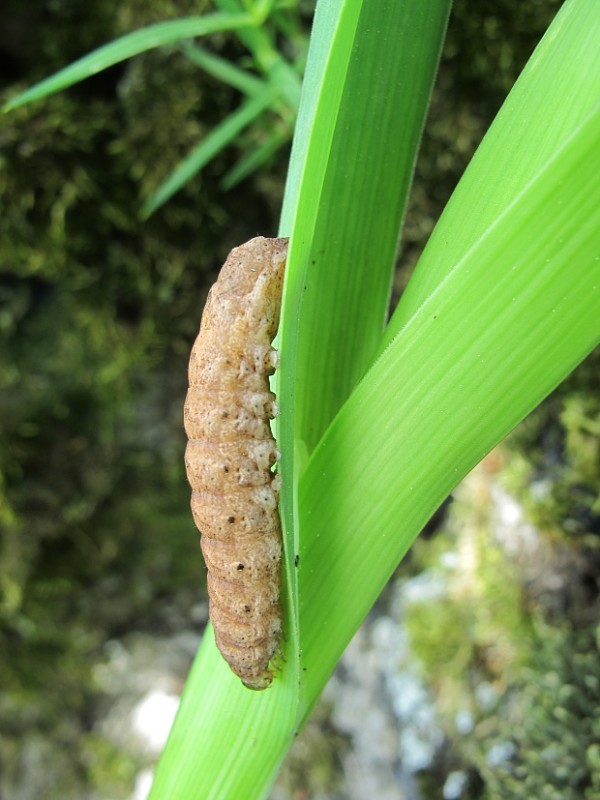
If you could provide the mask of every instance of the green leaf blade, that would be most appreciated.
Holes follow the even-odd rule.
[[[309,58],[305,109],[301,109],[298,122],[298,140],[294,149],[280,228],[281,235],[291,235],[289,283],[295,305],[284,306],[281,330],[281,346],[294,366],[295,376],[287,386],[281,370],[282,452],[293,452],[293,440],[303,441],[309,453],[370,362],[384,328],[400,228],[420,137],[446,25],[449,3],[440,2],[423,5],[396,1],[382,4],[347,2],[341,6],[338,18],[327,26],[327,42],[311,44],[316,71],[324,70],[319,91],[313,91],[318,76],[311,74]],[[285,429],[290,415],[294,418],[294,432]],[[298,384],[304,388],[300,394],[293,390]]]
[[[256,692],[246,689],[225,663],[215,645],[211,626],[207,626],[198,655],[190,673],[168,744],[158,765],[149,800],[198,797],[214,800],[227,797],[261,798],[266,796],[282,757],[293,736],[297,693],[293,670],[282,673],[268,690]]]
[[[252,25],[254,21],[249,14],[218,14],[185,18],[158,23],[128,34],[95,50],[56,73],[17,95],[4,106],[4,111],[9,111],[57,92],[100,72],[109,67],[154,48],[161,47],[184,39],[227,30],[239,30]]]
[[[576,128],[600,102],[600,17],[596,0],[570,0],[565,3],[520,76],[469,165],[437,225],[393,316],[378,351],[382,351],[444,276],[449,267],[484,234],[487,228],[548,162]]]
[[[550,163],[428,297],[367,374],[321,441],[301,480],[299,495],[301,538],[299,581],[303,663],[306,678],[305,713],[309,710],[350,637],[425,522],[460,479],[600,341],[600,109],[587,120]]]
[[[267,86],[265,90],[242,103],[240,107],[217,126],[176,166],[169,176],[158,188],[145,203],[142,210],[142,215],[147,218],[159,208],[195,176],[199,173],[204,166],[218,153],[234,140],[238,134],[271,105],[276,96],[276,91],[271,87]]]
[[[247,154],[230,170],[226,174],[221,183],[224,189],[229,190],[238,184],[270,160],[276,152],[288,142],[291,137],[291,130],[277,130],[272,133],[258,146],[252,151]]]
[[[169,741],[158,769],[152,799],[214,796],[208,793],[208,786],[217,785],[223,796],[251,798],[266,796],[269,787],[257,781],[274,774],[298,728],[300,710],[299,699],[300,684],[295,580],[294,543],[286,549],[286,590],[284,595],[286,636],[283,646],[285,663],[270,688],[259,694],[259,699],[247,700],[248,693],[231,675],[222,676],[228,672],[209,635],[202,646]],[[308,100],[321,79],[321,66],[328,71],[327,92],[318,94],[323,120],[317,135],[311,135],[311,122],[298,135],[297,153],[307,152],[301,139],[312,136],[311,163],[307,168],[318,176],[313,180],[304,175],[305,165],[291,171],[303,179],[297,193],[291,182],[288,190],[297,198],[303,194],[301,202],[306,221],[299,225],[292,204],[287,206],[291,213],[289,229],[282,221],[282,234],[293,232],[293,242],[300,243],[315,227],[315,210],[322,202],[320,184],[326,183],[328,195],[333,203],[333,193],[345,191],[343,178],[336,182],[335,174],[345,159],[351,167],[356,160],[356,153],[345,148],[343,127],[363,119],[349,91],[345,96],[345,117],[338,114],[337,108],[344,93],[345,72],[351,59],[359,57],[352,49],[353,45],[367,58],[378,58],[381,65],[381,39],[371,31],[376,21],[370,12],[361,17],[361,10],[374,5],[356,0],[345,0],[339,3],[321,2],[320,19],[331,25],[321,39],[316,21],[312,59],[320,56],[304,91]],[[374,293],[379,311],[375,324],[361,320],[362,329],[371,329],[371,350],[381,333],[389,291],[389,285],[403,204],[403,200],[396,202],[397,218],[383,223],[388,234],[382,247],[386,263],[374,269],[375,292],[363,298],[370,307]],[[422,115],[415,118],[416,133],[409,137],[414,147],[402,157],[412,165],[448,10],[448,3],[435,4],[434,20],[430,27],[435,39],[433,51],[427,48],[427,58],[433,60],[433,65],[423,83],[426,88],[425,96],[412,104]],[[298,260],[291,253],[287,271],[288,291],[300,298],[303,292],[304,262]],[[370,167],[363,164],[360,178],[348,188],[352,191],[369,187],[370,197],[378,198],[376,184],[384,169],[373,170],[372,161]],[[395,2],[380,9],[377,30],[386,30],[389,9],[395,9]],[[281,342],[282,357],[287,365],[293,364],[294,346]],[[393,38],[394,48],[400,48],[415,32],[410,27],[400,39]],[[299,444],[297,463],[302,463],[301,443],[295,439],[293,425],[288,443],[294,449]],[[284,491],[293,492],[293,472],[285,472]],[[250,715],[255,747],[249,747],[246,715]],[[338,123],[335,163],[327,164]],[[351,231],[360,215],[357,199],[354,215],[345,223]],[[229,776],[231,762],[227,751],[236,752],[235,773]],[[323,359],[321,354],[318,369],[335,364],[335,359]],[[293,393],[288,385],[279,398],[284,417],[283,399]],[[337,55],[328,56],[333,30]],[[323,227],[332,207],[323,206]],[[378,93],[378,103],[385,105],[384,89]],[[221,717],[228,719],[226,737],[220,721]],[[371,92],[365,92],[360,100],[369,100]],[[344,16],[341,28],[337,23],[337,15]],[[342,221],[343,213],[335,217],[336,226]],[[370,209],[371,219],[377,216],[376,209]],[[360,70],[354,63],[355,81]],[[386,173],[389,193],[392,180]],[[328,120],[328,107],[335,109]],[[352,364],[354,375],[361,372]],[[400,119],[394,116],[394,123],[400,125]],[[302,325],[312,324],[306,317]],[[320,235],[326,239],[324,226]],[[336,409],[342,400],[337,396]],[[223,784],[223,773],[229,775]],[[232,722],[236,713],[239,721]],[[316,380],[311,376],[311,387]]]
[[[417,7],[414,3],[396,2],[376,5],[351,1],[337,5],[320,4],[314,28],[321,33],[311,41],[304,106],[300,112],[280,229],[281,235],[291,235],[280,338],[282,365],[279,374],[278,396],[281,409],[278,434],[283,480],[282,502],[286,547],[286,572],[291,593],[290,605],[298,616],[297,572],[293,559],[298,550],[295,488],[307,456],[330,421],[366,369],[381,335],[387,310],[397,243],[418,145],[447,22],[449,3],[441,2]]]
[[[229,61],[214,54],[188,41],[182,44],[182,51],[190,61],[218,80],[229,85],[250,97],[258,94],[265,90],[266,84],[263,80],[237,67]]]

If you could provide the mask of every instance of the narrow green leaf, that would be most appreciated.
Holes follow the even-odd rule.
[[[289,106],[295,109],[299,106],[301,91],[301,79],[296,71],[280,54],[275,43],[273,31],[267,23],[269,14],[272,8],[273,3],[265,3],[262,10],[256,6],[253,10],[255,25],[238,31],[238,37],[252,54],[255,61],[259,68],[269,79],[269,83],[278,87],[279,93]],[[239,13],[240,9],[245,6],[237,0],[218,0],[218,6],[231,14]]]
[[[289,141],[291,137],[291,130],[277,130],[269,136],[266,140],[240,160],[232,169],[227,172],[222,181],[221,185],[224,189],[229,190],[246,178],[260,167],[265,165],[277,151]]]
[[[178,191],[208,163],[214,156],[235,139],[237,135],[272,104],[276,97],[276,90],[268,86],[262,93],[244,102],[238,109],[212,130],[210,134],[179,163],[168,177],[151,196],[143,206],[142,213],[144,217],[148,217]]]
[[[182,51],[190,61],[215,78],[237,89],[248,96],[254,96],[265,90],[266,85],[264,81],[237,67],[229,61],[216,55],[193,43],[186,41],[181,46]]]
[[[16,96],[4,106],[4,111],[8,111],[66,88],[120,62],[146,51],[188,38],[202,36],[221,31],[238,30],[254,25],[254,21],[251,15],[244,13],[237,14],[219,14],[191,17],[158,23],[128,34],[95,50],[72,64]]]

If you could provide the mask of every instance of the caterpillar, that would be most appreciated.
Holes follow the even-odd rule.
[[[278,364],[278,355],[271,346],[278,327],[288,239],[257,237],[231,251],[208,295],[198,335],[192,349],[189,366],[189,387],[184,408],[184,422],[188,441],[185,457],[187,477],[192,489],[191,505],[194,521],[201,534],[201,547],[208,573],[209,614],[218,648],[229,666],[248,688],[263,689],[270,685],[273,675],[269,664],[278,646],[282,628],[280,597],[282,540],[278,506],[279,478],[272,470],[278,455],[269,422],[278,412],[274,394],[269,389],[269,378]]]

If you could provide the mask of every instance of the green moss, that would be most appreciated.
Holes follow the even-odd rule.
[[[532,664],[522,674],[512,690],[510,700],[503,705],[496,735],[493,739],[480,731],[476,731],[474,751],[477,765],[486,782],[485,798],[506,798],[528,800],[533,797],[554,800],[597,800],[600,796],[599,748],[600,724],[600,661],[597,643],[590,632],[547,630],[539,630]],[[495,764],[490,756],[494,742],[505,743],[508,757]]]
[[[600,372],[600,349],[596,349],[566,382],[523,422],[509,439],[509,445],[515,449],[526,450],[528,463],[522,465],[512,484],[536,524],[584,552],[586,556],[595,560],[600,530],[600,496],[598,490],[598,477],[600,473],[600,404],[598,388],[598,376]]]
[[[431,573],[432,579],[441,587],[437,596],[427,599],[408,601],[406,608],[406,624],[413,649],[422,666],[423,673],[439,694],[440,705],[451,729],[456,714],[467,709],[477,715],[474,690],[482,682],[508,682],[519,666],[528,662],[531,654],[531,623],[525,608],[522,586],[514,569],[499,546],[491,541],[483,524],[479,527],[468,522],[464,507],[455,508],[451,528],[460,530],[458,543],[448,534],[436,537],[435,554],[431,561],[426,544],[419,549],[417,558]],[[457,551],[449,558],[455,546]]]

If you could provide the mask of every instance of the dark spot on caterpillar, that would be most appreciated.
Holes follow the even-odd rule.
[[[294,563],[295,567],[298,567],[300,558],[299,554],[296,554],[294,559]]]
[[[184,411],[186,430],[189,440],[186,452],[186,469],[192,489],[192,511],[201,535],[201,545],[208,571],[209,612],[218,648],[230,667],[249,689],[265,689],[274,675],[268,666],[278,646],[282,626],[280,601],[281,561],[281,533],[278,509],[279,476],[270,469],[279,457],[268,421],[278,412],[268,381],[279,361],[271,345],[278,328],[282,286],[288,240],[258,238],[232,250],[208,296],[200,328],[190,359],[189,388]]]

